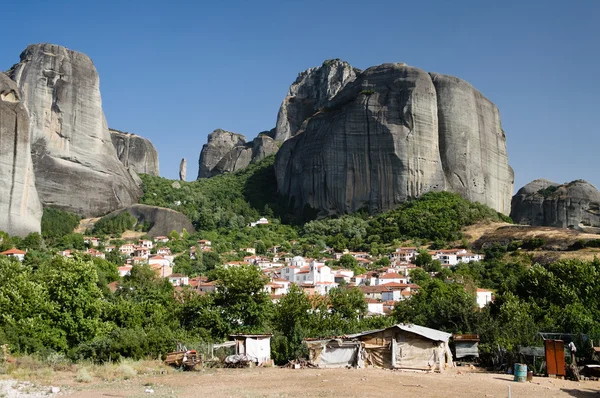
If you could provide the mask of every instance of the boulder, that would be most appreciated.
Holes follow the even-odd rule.
[[[266,134],[261,134],[250,142],[246,142],[245,137],[236,133],[235,137],[239,140],[226,152],[223,150],[234,141],[230,138],[233,133],[225,132],[222,130],[217,130],[209,136],[209,142],[204,146],[201,154],[199,163],[201,168],[205,165],[203,176],[210,177],[226,173],[235,172],[243,169],[277,152],[279,148],[278,143],[272,138]],[[218,159],[218,161],[211,167],[208,166]],[[222,153],[220,160],[217,156]]]
[[[461,80],[427,72],[399,63],[371,67],[341,88],[335,97],[325,104],[302,124],[296,135],[284,142],[276,157],[275,166],[279,193],[288,197],[299,212],[307,206],[317,210],[321,216],[347,213],[366,208],[372,212],[389,210],[410,198],[417,197],[427,192],[447,190],[459,193],[467,199],[478,201],[508,215],[514,175],[507,161],[505,137],[502,131],[496,107],[473,88]],[[470,95],[472,99],[461,108],[461,95]],[[473,120],[466,118],[472,111],[475,115]]]
[[[214,176],[212,170],[235,146],[242,146],[246,144],[246,138],[242,135],[220,129],[216,129],[212,133],[208,135],[208,142],[203,146],[199,160],[199,167],[198,178],[208,178]]]
[[[125,167],[130,168],[137,173],[146,174],[156,176],[160,176],[159,167],[158,154],[153,144],[147,139],[137,135],[109,129],[113,145],[115,148],[118,158]]]
[[[344,87],[355,79],[360,70],[351,67],[347,62],[337,59],[325,61],[321,66],[309,69],[299,74],[296,80],[291,86],[280,107],[274,138],[278,141],[282,142],[297,134],[303,122],[330,101]]]
[[[147,233],[150,237],[161,236],[166,236],[174,230],[180,233],[185,229],[190,234],[196,232],[188,217],[181,213],[171,209],[140,204],[136,204],[128,207],[111,213],[110,215],[117,215],[127,212],[137,219],[139,223],[150,223],[150,228]]]
[[[36,186],[43,205],[58,208],[88,217],[101,215],[136,202],[142,192],[134,177],[118,159],[103,113],[98,75],[90,58],[83,54],[56,45],[46,44],[36,44],[28,47],[21,55],[21,61],[8,72],[20,89],[30,114],[30,127],[32,158],[36,177]]]
[[[594,186],[583,180],[578,180],[563,184],[559,184],[545,179],[539,179],[531,182],[519,190],[512,200],[511,217],[515,223],[536,226],[544,226],[570,228],[588,232],[597,232],[600,227],[600,193]]]
[[[12,235],[24,236],[32,232],[40,232],[42,212],[42,207],[35,185],[35,178],[31,155],[29,124],[29,114],[23,102],[17,85],[6,75],[0,72],[0,193],[0,229]]]

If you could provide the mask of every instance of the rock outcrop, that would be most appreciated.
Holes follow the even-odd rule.
[[[103,214],[136,202],[141,193],[135,178],[118,159],[111,138],[102,109],[98,75],[90,58],[83,54],[50,44],[30,45],[21,55],[21,61],[11,69],[10,76],[17,83],[30,114],[30,128],[32,155],[38,193],[44,206],[55,207],[89,217]]]
[[[179,172],[179,177],[181,181],[185,181],[186,180],[187,168],[187,162],[185,158],[183,158],[180,163]]]
[[[578,180],[563,184],[559,184],[543,179],[539,179],[531,182],[519,190],[512,200],[511,217],[515,223],[536,226],[546,226],[566,228],[572,228],[588,232],[597,232],[600,227],[600,193],[594,186],[583,180]]]
[[[199,160],[199,167],[198,178],[208,178],[213,176],[212,170],[221,160],[226,155],[236,146],[242,146],[247,142],[244,136],[236,133],[230,132],[221,129],[217,129],[208,135],[208,142],[203,146]]]
[[[161,236],[166,236],[174,230],[182,234],[184,228],[190,235],[196,231],[189,219],[183,214],[171,209],[154,206],[136,204],[114,212],[109,215],[116,215],[128,212],[139,221],[137,223],[147,223],[151,226],[147,233],[150,237]]]
[[[460,79],[436,74],[429,74],[416,68],[396,63],[369,68],[343,87],[334,98],[327,102],[313,115],[305,121],[296,135],[284,142],[277,155],[275,167],[279,192],[289,198],[299,212],[307,206],[319,211],[320,215],[343,214],[366,208],[373,212],[391,209],[410,198],[417,197],[429,191],[449,191],[458,192],[467,199],[479,201],[505,214],[509,214],[514,174],[507,161],[505,134],[501,128],[497,108],[470,85]]]
[[[126,133],[115,130],[109,129],[113,145],[116,151],[118,158],[125,167],[130,168],[137,173],[146,174],[156,176],[160,176],[159,167],[158,154],[153,144],[147,139],[134,134]]]
[[[296,80],[291,86],[281,105],[278,115],[276,129],[274,138],[278,141],[282,142],[295,135],[300,129],[304,121],[310,117],[319,109],[323,107],[349,83],[355,79],[360,70],[351,67],[347,62],[336,59],[326,61],[320,66],[309,69],[299,74]]]
[[[35,179],[31,155],[29,124],[29,114],[23,103],[18,87],[8,76],[0,72],[0,193],[0,229],[12,235],[24,236],[32,232],[40,232],[40,226],[42,214],[42,208],[35,185]]]
[[[238,171],[247,167],[251,164],[259,161],[270,155],[275,154],[279,148],[277,142],[272,138],[265,134],[261,134],[250,142],[246,142],[245,137],[239,134],[224,131],[219,129],[209,135],[208,143],[204,145],[200,156],[199,165],[199,174],[198,178],[206,178],[211,177],[225,173]]]

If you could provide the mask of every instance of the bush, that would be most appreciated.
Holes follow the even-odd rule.
[[[120,235],[124,232],[133,228],[137,221],[137,219],[127,212],[121,214],[115,215],[111,215],[101,218],[95,225],[93,231],[94,234],[112,235]]]
[[[89,383],[93,381],[93,378],[89,373],[86,368],[80,368],[77,372],[75,379],[77,382],[84,383]]]

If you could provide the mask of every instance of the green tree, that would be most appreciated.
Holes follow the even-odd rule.
[[[214,275],[217,282],[214,297],[215,304],[222,308],[225,320],[237,331],[263,331],[269,313],[271,304],[268,295],[263,291],[266,282],[262,272],[256,267],[249,265],[244,266],[227,268],[221,267],[216,269]]]
[[[339,314],[344,319],[351,320],[355,320],[367,313],[367,304],[361,291],[355,287],[350,288],[334,288],[329,293],[332,308],[331,309],[333,314]]]

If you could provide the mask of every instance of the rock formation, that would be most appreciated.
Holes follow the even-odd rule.
[[[204,145],[200,156],[199,165],[199,174],[198,178],[206,178],[229,172],[234,172],[245,168],[249,165],[259,161],[268,156],[276,153],[279,148],[276,141],[267,135],[262,133],[251,142],[246,142],[246,138],[239,134],[233,133],[218,129],[209,135],[208,143]]]
[[[515,223],[537,226],[567,227],[590,232],[599,232],[594,228],[600,228],[600,193],[594,186],[583,180],[578,180],[563,184],[559,184],[543,179],[539,179],[531,182],[519,190],[512,200],[511,217]]]
[[[309,69],[299,74],[296,80],[291,86],[281,105],[278,115],[276,129],[274,138],[278,141],[283,142],[296,134],[304,121],[310,117],[319,109],[323,107],[346,85],[354,80],[360,71],[350,66],[347,62],[337,59],[325,61],[321,66]]]
[[[115,130],[109,129],[112,141],[118,157],[125,167],[130,168],[137,173],[159,176],[159,167],[158,154],[153,144],[147,139],[134,134],[126,133]]]
[[[30,131],[33,163],[36,177],[36,186],[42,203],[46,206],[55,207],[85,216],[101,215],[136,202],[141,193],[134,177],[118,159],[108,129],[102,109],[98,75],[90,58],[83,54],[50,44],[30,45],[21,55],[21,61],[13,67],[9,73],[20,89],[30,114]]]
[[[42,208],[35,185],[35,179],[31,155],[29,124],[29,114],[23,103],[18,87],[8,76],[0,72],[0,193],[0,229],[12,235],[24,236],[32,232],[40,232],[40,226],[42,214]]]
[[[237,146],[243,146],[246,142],[245,137],[239,134],[220,129],[216,129],[212,133],[208,135],[208,142],[203,146],[199,160],[199,167],[198,178],[208,178],[213,176],[212,170],[227,153]]]
[[[154,206],[136,204],[111,213],[111,215],[121,214],[125,212],[129,212],[134,217],[138,220],[138,223],[150,223],[150,228],[147,233],[150,237],[161,236],[166,236],[174,230],[180,233],[185,229],[188,233],[193,234],[195,230],[189,219],[183,214],[171,209]]]
[[[186,180],[187,166],[187,162],[185,158],[183,158],[180,163],[179,172],[179,177],[181,181],[185,181]]]
[[[426,192],[447,190],[460,193],[467,199],[481,202],[505,214],[509,214],[514,174],[508,164],[505,137],[501,127],[497,108],[465,81],[452,77],[427,73],[419,69],[401,64],[385,64],[367,69],[343,87],[334,98],[324,104],[317,112],[305,121],[295,135],[283,144],[277,155],[275,167],[279,192],[289,198],[299,212],[306,206],[319,210],[321,215],[349,213],[365,207],[374,212],[388,210],[411,197],[417,197]]]

